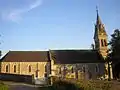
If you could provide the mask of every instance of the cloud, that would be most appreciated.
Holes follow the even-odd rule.
[[[2,18],[3,20],[7,20],[10,21],[8,20],[15,22],[19,22],[22,18],[21,14],[22,15],[21,11],[20,13],[19,10],[10,10],[12,11],[8,11],[2,12]]]
[[[36,0],[36,2],[34,2],[34,3],[30,5],[30,9],[28,10],[31,10],[37,7],[42,4],[42,1],[40,0]]]
[[[22,21],[22,16],[23,14],[28,12],[31,11],[31,10],[36,8],[42,4],[42,1],[40,0],[33,0],[36,2],[34,2],[29,5],[27,6],[29,7],[23,8],[17,8],[19,9],[14,8],[10,10],[6,10],[2,12],[2,18],[3,20],[7,20],[12,21],[18,23],[21,19]]]

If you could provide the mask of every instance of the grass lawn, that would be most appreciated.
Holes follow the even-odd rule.
[[[8,90],[8,86],[6,85],[1,81],[0,82],[0,90]]]

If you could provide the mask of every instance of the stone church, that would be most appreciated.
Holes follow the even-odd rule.
[[[53,76],[61,78],[67,78],[86,79],[98,79],[103,78],[108,79],[108,77],[113,78],[112,73],[112,69],[110,66],[110,76],[108,73],[108,65],[105,61],[107,54],[108,47],[107,46],[107,34],[105,30],[105,27],[101,20],[97,9],[97,17],[95,27],[94,38],[95,46],[93,49],[77,50],[57,50],[39,51],[9,51],[5,56],[1,58],[0,67],[0,74],[6,74],[19,75],[17,76],[24,75],[28,75],[33,77],[34,79],[39,78],[43,78]]]

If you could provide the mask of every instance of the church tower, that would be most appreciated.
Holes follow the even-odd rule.
[[[100,54],[105,58],[106,58],[108,49],[107,44],[108,44],[107,39],[107,34],[105,30],[105,27],[100,18],[98,11],[98,9],[96,10],[97,12],[97,17],[95,27],[94,39],[95,45],[95,50],[99,51]],[[112,67],[110,62],[108,67],[108,63],[105,63],[105,77],[106,79],[110,78],[113,79],[112,71]],[[109,68],[110,72],[108,70]]]
[[[98,11],[98,9],[96,10],[97,12],[97,17],[95,27],[94,39],[95,45],[95,49],[99,51],[103,57],[106,57],[107,55],[107,49],[108,51],[107,44],[107,33],[106,33],[104,24],[102,24]]]

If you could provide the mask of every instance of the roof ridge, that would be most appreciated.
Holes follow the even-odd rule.
[[[46,51],[8,51],[11,52],[48,52]]]
[[[74,49],[61,49],[63,50],[59,49],[61,50],[49,50],[52,51],[95,51],[97,50],[89,49],[76,49],[78,50]]]

